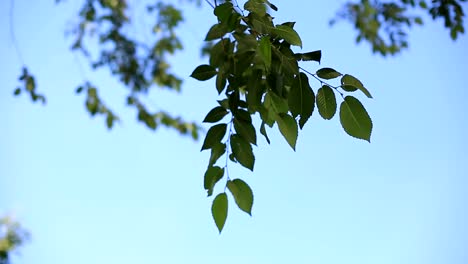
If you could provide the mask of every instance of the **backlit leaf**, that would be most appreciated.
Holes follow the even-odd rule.
[[[228,212],[228,201],[226,193],[221,193],[217,195],[213,201],[211,211],[212,211],[212,215],[216,225],[220,233],[221,233],[226,221]]]
[[[260,55],[265,64],[265,66],[268,70],[271,66],[272,54],[271,47],[271,43],[268,36],[264,36],[260,41],[258,49]]]
[[[285,25],[277,25],[272,31],[280,37],[287,41],[289,44],[302,47],[302,42],[300,37],[298,33],[292,28]]]
[[[213,192],[214,187],[219,180],[223,177],[224,173],[224,168],[220,168],[219,166],[212,166],[214,167],[209,167],[205,173],[204,178],[204,187],[206,191],[207,189],[208,196],[211,196]]]
[[[318,70],[317,69],[316,75],[317,73],[317,76],[323,79],[333,79],[338,77],[342,75],[342,74],[331,68],[322,68]]]
[[[330,119],[335,115],[337,108],[336,98],[334,93],[332,89],[328,86],[324,85],[318,90],[316,98],[318,110],[320,114],[323,118],[328,120]]]
[[[341,78],[341,82],[343,90],[350,92],[355,91],[358,89],[362,91],[368,98],[372,98],[372,96],[370,93],[358,79],[351,75],[346,74]]]
[[[373,125],[371,119],[366,110],[359,100],[354,97],[350,96],[346,96],[340,107],[340,119],[342,126],[346,132],[348,134],[354,137],[365,140],[370,142],[370,138],[372,130]]]
[[[251,215],[251,212],[253,204],[253,193],[251,189],[247,183],[240,179],[235,179],[231,181],[228,181],[227,186],[229,190],[233,196],[236,203],[241,210]]]
[[[295,150],[296,143],[298,135],[298,129],[297,124],[294,118],[286,114],[279,114],[277,117],[276,121],[278,124],[279,129],[281,133],[293,150]]]

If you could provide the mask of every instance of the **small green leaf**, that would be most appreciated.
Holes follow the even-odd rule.
[[[228,212],[228,201],[226,193],[221,193],[217,195],[213,201],[211,211],[212,211],[212,215],[216,225],[220,233],[221,233],[226,221]]]
[[[243,166],[253,171],[254,165],[255,160],[251,145],[250,146],[249,142],[244,139],[239,135],[235,134],[233,134],[230,139],[230,143],[232,151],[232,153],[236,160]]]
[[[21,89],[19,88],[17,88],[15,89],[13,94],[15,95],[13,96],[17,96],[21,94]]]
[[[320,114],[323,118],[328,120],[330,119],[335,115],[337,108],[336,98],[334,93],[332,89],[328,86],[323,84],[322,88],[319,89],[317,93],[316,99],[318,110]]]
[[[255,128],[251,122],[250,122],[235,118],[233,124],[234,122],[234,127],[237,133],[246,140],[251,143],[255,145],[257,144],[256,133],[256,132]]]
[[[302,47],[302,42],[300,37],[298,33],[292,28],[288,26],[284,25],[278,25],[273,29],[273,33],[274,33],[289,43],[289,44],[297,46]]]
[[[229,190],[233,196],[236,203],[241,210],[251,215],[251,212],[253,204],[253,193],[251,189],[247,183],[240,179],[235,179],[227,182],[227,186]]]
[[[258,15],[263,16],[266,14],[266,10],[265,1],[263,0],[248,0],[244,5],[244,9],[258,14]]]
[[[209,80],[210,79],[217,74],[217,72],[215,68],[209,65],[200,65],[195,69],[191,75],[191,77],[201,81]]]
[[[211,166],[215,164],[220,157],[226,153],[226,144],[222,143],[218,142],[220,143],[216,143],[211,149],[211,154],[209,162],[209,166]]]
[[[220,168],[219,166],[212,166],[214,167],[209,167],[205,173],[204,178],[204,189],[207,190],[208,196],[212,196],[213,190],[216,184],[224,175],[224,168]]]
[[[278,11],[278,9],[275,5],[271,3],[267,0],[265,0],[266,3],[272,10],[277,11]]]
[[[265,126],[266,123],[264,122],[262,122],[260,130],[260,132],[265,138],[268,144],[270,144],[270,140],[267,134]]]
[[[316,75],[317,73],[317,76],[323,79],[333,79],[338,77],[342,75],[342,74],[331,68],[322,68],[318,70],[317,69]]]
[[[228,31],[226,27],[222,24],[218,23],[218,24],[213,25],[209,30],[206,36],[205,41],[209,41],[222,38]]]
[[[228,1],[215,7],[214,12],[214,13],[221,22],[227,22],[229,17],[232,13],[234,10],[233,11],[233,6],[231,2]]]
[[[373,125],[371,119],[366,110],[359,100],[354,97],[350,96],[346,96],[340,107],[340,119],[342,126],[348,135],[370,142],[370,138],[372,130]]]
[[[214,123],[219,121],[223,119],[228,113],[228,111],[224,108],[220,106],[218,106],[214,108],[208,113],[203,121],[203,122],[208,123]]]
[[[265,36],[261,38],[258,49],[260,56],[264,62],[267,69],[270,69],[271,65],[272,57],[271,44],[270,40],[268,36]]]
[[[362,91],[368,98],[372,98],[372,96],[370,93],[363,85],[358,79],[351,75],[346,74],[341,78],[341,82],[343,90],[350,92],[356,91],[358,89]]]
[[[201,150],[209,149],[211,148],[218,143],[220,143],[222,139],[226,133],[227,129],[227,124],[222,123],[224,124],[218,124],[211,127],[208,131],[206,136]]]
[[[276,121],[278,124],[279,129],[281,133],[293,150],[295,150],[296,143],[298,135],[298,129],[297,124],[294,118],[286,114],[279,114],[277,117]]]

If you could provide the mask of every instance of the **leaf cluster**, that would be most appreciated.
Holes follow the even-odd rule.
[[[269,144],[270,142],[266,128],[272,128],[276,125],[290,147],[295,150],[299,132],[310,119],[316,107],[323,119],[331,119],[337,111],[336,92],[343,100],[340,106],[340,121],[345,131],[351,136],[369,141],[372,129],[372,122],[367,112],[359,100],[350,95],[345,96],[344,93],[362,91],[367,97],[371,97],[370,93],[358,79],[348,74],[342,74],[331,68],[320,68],[313,74],[299,66],[299,62],[321,62],[321,51],[298,53],[293,51],[293,46],[302,47],[303,43],[299,34],[294,28],[295,22],[275,24],[269,10],[279,10],[276,6],[266,0],[248,0],[241,9],[229,0],[214,7],[214,14],[219,21],[208,30],[205,41],[215,41],[209,50],[209,64],[198,65],[190,76],[203,82],[214,78],[216,91],[222,98],[214,108],[209,111],[203,122],[213,124],[207,133],[201,150],[211,150],[211,155],[205,175],[204,185],[209,197],[213,194],[215,186],[221,179],[226,178],[224,191],[218,194],[213,201],[212,214],[219,231],[223,229],[227,216],[228,200],[226,194],[226,189],[230,191],[239,208],[250,215],[253,203],[253,195],[249,185],[239,178],[231,180],[228,171],[228,160],[253,171],[255,163],[253,147],[257,145],[257,131],[252,118],[256,114],[260,117],[261,123],[259,130]],[[308,75],[317,80],[321,85],[317,92],[312,89]],[[223,168],[215,164],[224,154],[227,159]],[[326,81],[340,78],[341,82],[338,86],[332,86]]]

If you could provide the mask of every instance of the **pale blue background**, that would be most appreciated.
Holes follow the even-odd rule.
[[[38,79],[38,90],[47,93],[47,107],[31,103],[27,97],[14,98],[12,94],[21,65],[13,49],[8,26],[9,1],[3,0],[0,4],[0,210],[4,213],[12,212],[33,234],[31,242],[14,259],[14,264],[151,263],[259,263],[382,264],[468,264],[468,201],[467,80],[468,36],[463,36],[455,43],[450,40],[440,21],[427,23],[425,27],[412,29],[409,50],[397,57],[385,59],[371,54],[368,45],[354,45],[355,33],[346,22],[329,29],[327,22],[343,1],[275,1],[278,7],[277,22],[295,20],[304,44],[304,51],[323,49],[322,64],[359,77],[375,96],[372,101],[360,96],[374,121],[372,144],[346,136],[337,118],[324,122],[316,113],[299,137],[297,151],[293,152],[276,130],[270,130],[272,145],[268,146],[262,137],[256,152],[255,173],[231,165],[231,176],[244,178],[256,193],[252,218],[240,212],[231,200],[228,220],[222,235],[218,234],[210,214],[211,198],[206,198],[202,183],[209,153],[199,153],[200,143],[163,128],[154,133],[135,122],[135,112],[125,107],[125,91],[103,71],[95,74],[86,69],[81,73],[76,59],[68,50],[70,42],[63,34],[80,4],[77,0],[55,7],[52,0],[16,1],[15,34],[24,59]],[[216,92],[211,82],[205,83],[186,78],[182,95],[155,89],[148,101],[187,119],[200,121],[215,104]],[[202,37],[215,19],[205,3],[202,9],[187,7],[187,24],[180,30],[186,49],[172,60],[179,76],[189,76],[194,67],[205,61],[198,55]],[[86,78],[90,78],[100,87],[104,101],[120,112],[123,122],[110,132],[106,129],[102,118],[90,119],[84,108],[84,97],[74,95],[74,88]],[[311,63],[304,68],[314,71],[318,65]],[[314,89],[320,84],[312,82]]]

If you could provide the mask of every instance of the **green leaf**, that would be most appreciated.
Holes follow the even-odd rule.
[[[219,21],[226,23],[228,20],[230,15],[231,15],[234,10],[233,11],[233,6],[231,2],[228,1],[215,7],[214,12],[214,13],[217,17]]]
[[[270,40],[268,36],[263,36],[265,37],[262,37],[259,43],[258,51],[260,55],[260,56],[265,64],[265,67],[270,70],[272,58],[271,44]]]
[[[318,110],[320,114],[323,118],[328,120],[332,118],[335,114],[337,109],[337,104],[335,95],[333,91],[329,86],[323,84],[322,88],[319,89],[317,93],[316,99]]]
[[[315,51],[306,53],[297,53],[294,55],[297,61],[316,61],[320,63],[321,61],[321,51],[319,50]]]
[[[370,138],[372,130],[373,125],[371,119],[366,110],[359,100],[354,97],[350,96],[346,96],[340,107],[340,119],[342,126],[348,135],[370,142]]]
[[[219,121],[223,119],[228,113],[228,111],[224,108],[220,106],[218,106],[214,108],[208,113],[203,121],[203,122],[208,123],[214,123]]]
[[[258,14],[258,15],[263,16],[266,14],[266,10],[265,1],[263,0],[248,0],[244,5],[244,9]]]
[[[270,140],[267,134],[265,126],[266,123],[264,122],[262,122],[260,130],[260,132],[265,138],[268,144],[270,144]]]
[[[243,138],[249,142],[255,145],[257,144],[256,141],[257,141],[256,136],[256,132],[255,128],[251,122],[249,122],[235,118],[233,124],[234,122],[234,127],[237,133]]]
[[[294,118],[286,114],[279,114],[277,117],[276,121],[278,124],[279,129],[281,133],[293,150],[295,150],[296,143],[298,134],[298,128],[296,122]]]
[[[233,196],[236,203],[241,210],[251,215],[251,212],[253,204],[253,193],[251,189],[247,183],[240,179],[235,179],[227,182],[227,186],[229,190]]]
[[[301,72],[294,80],[292,87],[288,96],[288,103],[289,109],[294,117],[301,116],[299,123],[301,130],[305,124],[308,120],[312,114],[314,109],[315,103],[315,95],[309,84],[308,78],[305,74]]]
[[[210,166],[205,173],[204,178],[204,189],[207,190],[208,196],[212,196],[213,190],[216,184],[224,175],[224,168],[220,168],[219,166],[214,166],[212,167]]]
[[[220,143],[222,139],[226,133],[227,129],[227,124],[219,124],[211,127],[208,131],[206,136],[201,150],[209,149],[211,148],[218,143]]]
[[[209,65],[200,65],[195,69],[191,75],[191,77],[192,77],[200,81],[203,81],[211,79],[211,78],[217,74],[217,72],[215,68]]]
[[[209,30],[206,36],[205,41],[209,41],[222,38],[226,33],[228,33],[227,27],[226,27],[222,24],[218,23],[218,24],[213,25]]]
[[[209,166],[211,166],[215,164],[220,157],[226,153],[226,144],[222,143],[218,142],[220,143],[216,143],[211,149],[211,154],[209,162]]]
[[[230,143],[232,151],[232,153],[236,160],[243,166],[253,171],[254,165],[255,160],[251,145],[239,135],[235,134],[233,134],[230,139]]]
[[[292,28],[285,25],[278,25],[273,29],[273,33],[274,33],[288,42],[289,44],[297,46],[302,47],[302,42],[300,37],[298,33]]]
[[[338,77],[342,75],[342,74],[331,68],[322,68],[318,70],[317,69],[316,75],[317,73],[317,76],[323,79],[333,79]]]
[[[17,88],[15,89],[13,94],[15,95],[13,96],[17,96],[21,94],[21,89],[19,88]]]
[[[212,211],[212,215],[216,225],[220,233],[221,233],[226,221],[228,212],[228,201],[226,193],[221,193],[217,195],[213,201],[211,211]]]
[[[216,82],[216,88],[218,92],[218,94],[221,94],[225,87],[227,83],[226,79],[222,73],[223,72],[219,72],[217,75]]]
[[[370,93],[363,85],[358,79],[351,75],[346,74],[341,78],[341,82],[343,90],[350,92],[356,91],[358,89],[362,91],[368,98],[372,98],[372,96]]]

